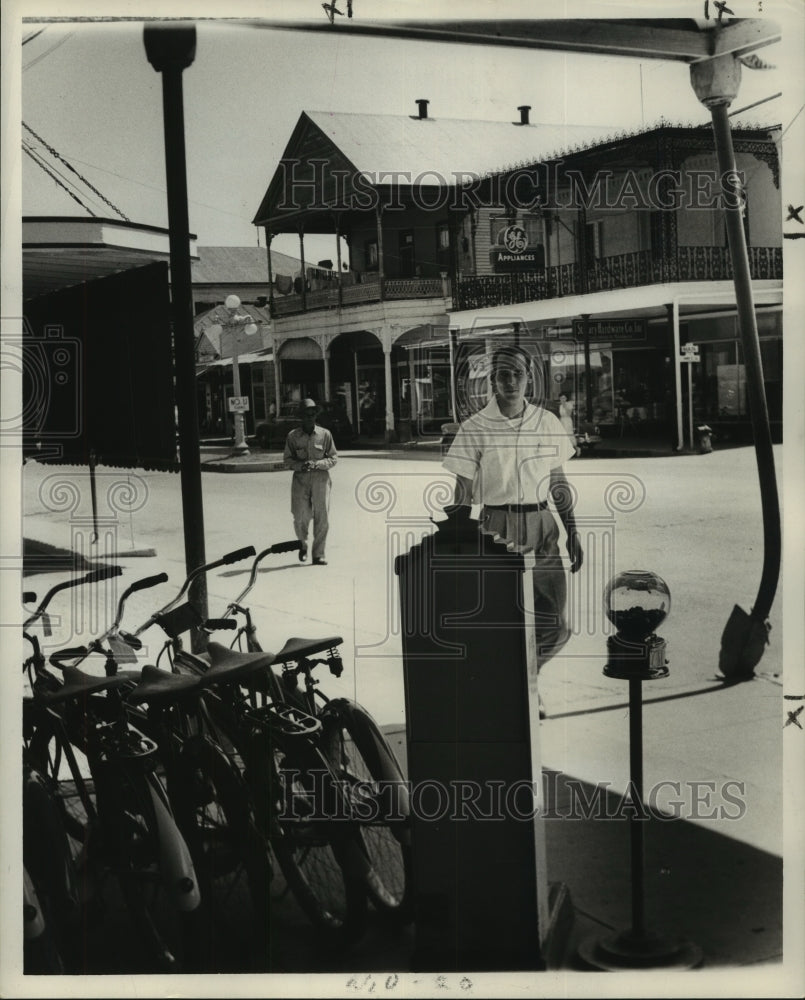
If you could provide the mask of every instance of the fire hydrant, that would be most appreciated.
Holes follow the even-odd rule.
[[[700,454],[704,454],[712,452],[712,428],[705,424],[697,427],[698,441],[698,450]]]

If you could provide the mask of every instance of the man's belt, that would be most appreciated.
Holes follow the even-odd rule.
[[[532,504],[514,504],[498,505],[484,504],[484,510],[499,510],[514,513],[526,513],[544,510],[548,508],[548,501]]]

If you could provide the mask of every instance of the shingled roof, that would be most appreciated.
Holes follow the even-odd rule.
[[[256,226],[300,214],[308,216],[307,231],[317,231],[317,214],[325,228],[331,225],[323,212],[308,211],[313,161],[324,161],[333,177],[342,170],[348,175],[363,174],[371,186],[394,183],[394,174],[402,174],[402,183],[414,182],[437,186],[461,183],[461,173],[470,175],[463,180],[501,170],[515,163],[537,163],[562,154],[563,150],[588,146],[604,138],[611,130],[598,126],[570,126],[390,115],[312,111],[302,112],[254,218]],[[298,193],[291,194],[296,182],[300,181]],[[332,177],[324,183],[332,188]]]
[[[228,247],[198,247],[198,259],[191,262],[192,281],[193,285],[204,284],[266,284],[268,272],[266,248],[257,247]],[[273,274],[296,275],[301,267],[300,261],[294,257],[272,250],[271,255]]]
[[[494,121],[311,111],[307,116],[339,148],[358,170],[374,175],[394,171],[404,171],[413,178],[431,172],[450,180],[455,172],[462,171],[484,174],[500,170],[512,163],[525,162],[534,163],[568,148],[587,145],[606,136],[612,130],[599,126],[528,124]]]

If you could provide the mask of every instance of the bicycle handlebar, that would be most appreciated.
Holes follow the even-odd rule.
[[[268,555],[301,550],[302,546],[301,542],[297,540],[276,543],[260,552],[253,561],[250,574],[249,581],[244,589],[229,605],[227,609],[227,614],[234,610],[235,606],[240,604],[245,596],[250,592],[256,582],[257,570],[259,564],[262,559]]]
[[[151,615],[148,620],[132,634],[135,638],[154,624],[161,617],[177,605],[189,588],[194,579],[203,574],[224,565],[229,565],[255,554],[255,550],[252,545],[233,551],[214,561],[196,568],[187,576],[178,593],[170,602]]]
[[[44,614],[46,608],[52,599],[58,592],[88,583],[93,583],[121,575],[123,569],[119,566],[109,566],[90,571],[82,577],[71,580],[61,582],[50,589],[31,616],[23,622],[23,630],[29,626]]]

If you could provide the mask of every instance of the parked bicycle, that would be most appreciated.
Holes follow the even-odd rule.
[[[49,669],[37,637],[27,630],[46,614],[47,605],[59,590],[121,574],[119,569],[93,571],[84,577],[54,586],[24,624],[23,631],[33,651],[24,664],[32,694],[25,704],[24,740],[26,757],[53,793],[64,829],[77,845],[76,865],[86,896],[113,910],[123,901],[143,949],[129,956],[132,971],[178,971],[193,967],[197,927],[192,919],[200,904],[199,889],[189,850],[174,820],[165,790],[156,772],[157,744],[134,724],[121,694],[139,680],[139,672],[118,672],[114,639],[128,595],[166,580],[165,574],[138,581],[121,595],[113,627],[87,645],[58,651],[49,656],[49,664],[61,671],[61,677]],[[77,666],[93,654],[103,656],[104,674],[88,673]],[[116,946],[126,939],[120,934]]]
[[[343,944],[357,937],[364,926],[366,903],[363,875],[366,864],[354,824],[334,821],[333,817],[346,815],[343,793],[318,745],[318,723],[302,715],[278,711],[271,705],[258,706],[248,692],[253,679],[269,670],[275,658],[270,653],[238,654],[213,641],[201,656],[185,651],[181,636],[191,628],[204,626],[196,609],[184,598],[194,578],[244,555],[244,549],[195,570],[188,576],[174,599],[154,614],[127,640],[139,643],[139,635],[156,623],[168,636],[156,665],[164,655],[171,671],[160,671],[152,679],[163,684],[191,685],[187,690],[202,690],[207,720],[214,726],[216,740],[242,771],[266,853],[270,851],[284,877],[285,884],[328,943]],[[209,627],[233,627],[231,618],[205,623]],[[271,883],[274,899],[279,881]],[[286,789],[291,805],[285,809]]]
[[[150,664],[143,666],[139,683],[125,696],[128,706],[139,706],[145,713],[143,727],[158,744],[160,760],[173,812],[190,849],[201,888],[204,911],[201,948],[205,971],[243,970],[256,948],[266,947],[270,932],[266,902],[272,873],[266,845],[256,825],[250,795],[239,767],[217,742],[215,729],[206,706],[203,689],[214,682],[236,683],[239,670],[226,669],[204,676],[174,673]],[[130,658],[143,647],[139,636],[156,623],[169,635],[168,644],[191,627],[213,627],[222,623],[202,621],[190,603],[170,610],[160,609],[132,634],[118,630],[114,638],[126,644]],[[232,553],[187,576],[174,605],[182,598],[199,572],[229,564],[254,553],[253,548]]]
[[[269,703],[279,711],[300,710],[320,724],[319,745],[348,797],[351,819],[359,825],[363,849],[370,862],[364,878],[371,902],[381,914],[403,922],[411,918],[409,804],[406,783],[396,755],[370,714],[358,704],[345,698],[329,699],[313,675],[316,666],[326,666],[333,677],[340,677],[344,669],[339,650],[343,640],[339,635],[314,639],[290,638],[275,655],[277,674],[272,667],[262,672],[251,686],[250,695],[255,711]],[[223,617],[242,621],[231,644],[247,654],[263,653],[251,612],[244,602],[256,583],[260,563],[268,556],[299,550],[299,541],[273,544],[254,558],[245,588],[225,609]]]

